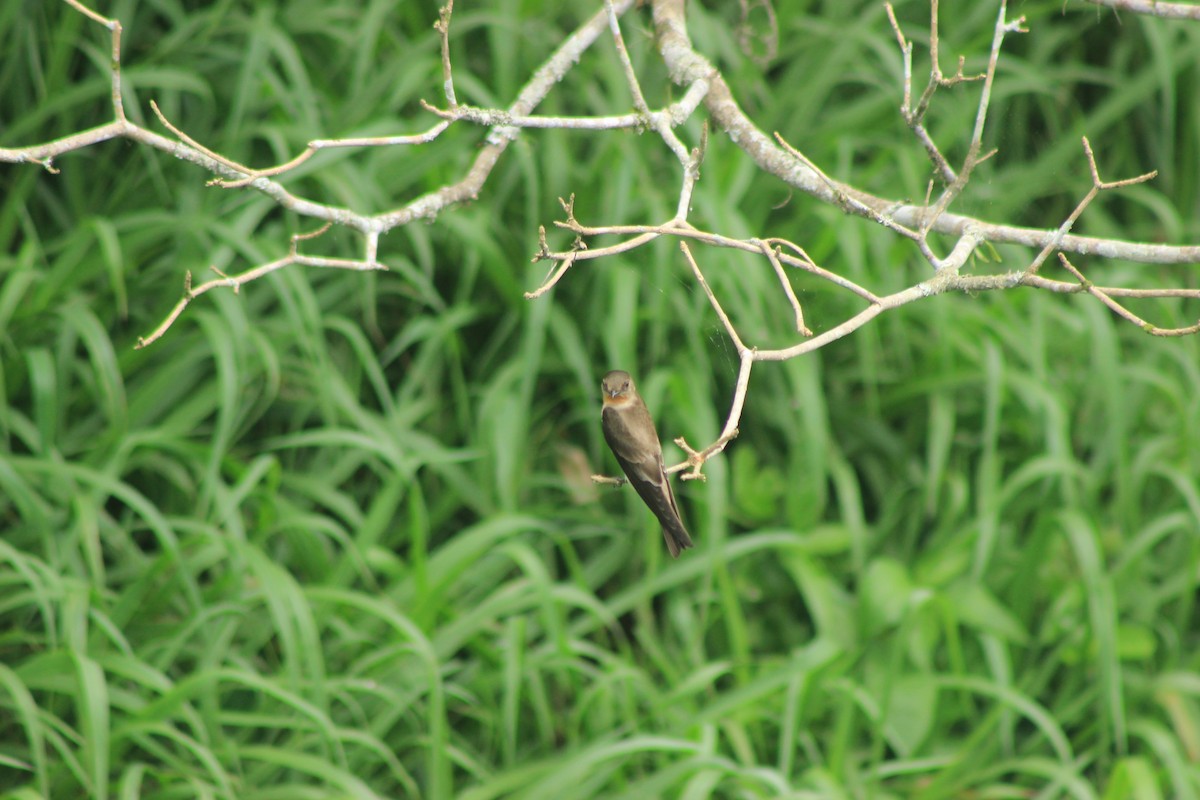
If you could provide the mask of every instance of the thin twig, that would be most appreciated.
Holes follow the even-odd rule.
[[[1113,299],[1107,292],[1096,286],[1084,276],[1070,261],[1065,254],[1059,253],[1058,256],[1061,264],[1066,269],[1077,279],[1084,290],[1104,303],[1109,309],[1149,334],[1162,337],[1173,337],[1191,335],[1200,332],[1200,322],[1190,326],[1175,328],[1163,328],[1153,325],[1131,311],[1122,304]]]
[[[868,217],[885,227],[913,241],[920,242],[923,237],[918,232],[905,227],[886,215],[863,203],[855,197],[842,191],[840,185],[831,179],[802,153],[785,140],[781,133],[775,132],[775,139],[786,152],[813,172],[828,188],[833,193],[835,201],[842,207]]]
[[[755,358],[754,351],[743,351],[740,360],[739,373],[731,406],[724,428],[718,439],[702,450],[698,451],[691,447],[683,436],[673,440],[688,456],[684,462],[666,469],[668,473],[689,469],[690,471],[680,476],[682,480],[706,480],[705,475],[700,471],[704,464],[715,455],[723,451],[729,442],[738,436],[740,420],[749,383],[750,374]]]
[[[1030,264],[1026,271],[1030,275],[1036,274],[1046,259],[1066,236],[1087,207],[1103,191],[1133,185],[1151,180],[1158,175],[1156,170],[1132,178],[1110,182],[1105,182],[1101,179],[1095,157],[1089,139],[1085,135],[1082,139],[1082,144],[1087,161],[1092,184],[1090,189],[1056,231],[1054,235],[1044,246]]]
[[[448,106],[452,109],[458,105],[454,87],[450,54],[449,33],[451,17],[453,12],[453,0],[448,0],[447,4],[439,11],[439,19],[435,24],[435,30],[439,31],[441,42],[441,51],[443,74],[443,89],[447,100]]]
[[[714,309],[740,354],[747,349],[729,318],[723,309],[705,278],[686,243],[681,241],[680,248],[692,269],[694,275],[700,284]]]
[[[269,263],[260,265],[237,275],[229,276],[212,267],[220,277],[206,282],[196,287],[191,287],[191,272],[186,273],[185,291],[182,297],[156,329],[146,336],[138,338],[135,349],[144,348],[162,337],[194,299],[216,288],[230,288],[237,294],[241,287],[270,273],[294,264],[302,266],[370,271],[387,269],[383,264],[349,259],[304,256],[291,253],[287,256]]]
[[[1007,0],[1001,0],[993,35],[987,68],[984,74],[983,83],[976,111],[975,125],[966,155],[955,179],[944,189],[920,227],[922,236],[926,235],[940,216],[965,188],[975,167],[991,155],[980,156],[983,134],[991,97],[991,93],[1002,43],[1008,33],[1028,31],[1021,26],[1025,23],[1023,15],[1013,22],[1006,21]],[[931,49],[936,64],[936,52],[931,42]],[[958,78],[962,78],[960,65]],[[935,21],[936,25],[936,5],[935,1]]]
[[[551,289],[561,279],[574,263],[575,259],[570,257],[563,260],[558,264],[557,268],[552,271],[538,288],[531,292],[525,292],[524,297],[531,300],[540,297]]]
[[[698,229],[690,225],[682,225],[673,220],[660,225],[583,226],[576,222],[555,221],[555,225],[573,232],[578,236],[590,237],[608,235],[634,236],[634,238],[609,246],[590,249],[586,252],[568,251],[542,253],[540,258],[558,260],[574,257],[577,261],[591,260],[630,251],[662,236],[671,236],[701,242],[709,245],[741,250],[752,253],[762,253],[757,239],[741,240]],[[783,239],[773,238],[764,241],[794,250],[799,256],[781,253],[777,256],[785,265],[799,268],[853,293],[870,302],[876,302],[878,298],[874,293],[845,277],[817,266],[798,245]]]
[[[805,336],[813,336],[812,331],[805,325],[803,311],[787,276],[779,257],[779,253],[764,241],[760,241],[761,249],[772,265],[795,315],[796,330]]]

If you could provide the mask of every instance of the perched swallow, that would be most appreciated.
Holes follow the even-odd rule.
[[[693,547],[693,543],[682,522],[664,466],[660,441],[648,409],[638,394],[630,375],[623,371],[610,371],[601,381],[603,399],[602,424],[604,436],[630,483],[660,522],[668,549],[672,557],[677,557],[681,550]]]

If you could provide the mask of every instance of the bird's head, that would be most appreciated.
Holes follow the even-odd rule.
[[[601,383],[603,402],[604,406],[620,406],[630,402],[637,395],[632,378],[627,372],[616,370],[608,373],[604,376]]]

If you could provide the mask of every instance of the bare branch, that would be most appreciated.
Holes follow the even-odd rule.
[[[111,93],[110,97],[115,120],[119,122],[127,121],[123,104],[121,76],[121,42],[122,26],[118,20],[107,18],[91,10],[76,0],[64,0],[70,5],[85,16],[107,28],[111,33]]]
[[[332,223],[327,223],[314,231],[292,236],[288,256],[232,276],[224,274],[214,266],[209,267],[220,276],[193,288],[191,271],[186,273],[184,294],[160,325],[147,336],[138,338],[135,349],[141,349],[155,342],[165,334],[194,299],[216,288],[231,288],[236,295],[242,286],[280,269],[292,265],[365,271],[386,270],[386,266],[371,259],[367,260],[344,259],[302,255],[298,251],[299,243],[320,237],[331,228]]]
[[[682,164],[686,167],[689,160],[689,149],[681,142],[672,129],[673,124],[677,124],[669,114],[654,115],[650,111],[634,69],[621,33],[617,14],[611,0],[605,0],[605,5],[608,12],[609,25],[622,69],[631,92],[635,110],[645,117]]]
[[[775,139],[785,151],[812,172],[831,191],[833,202],[843,209],[871,219],[883,226],[919,243],[924,238],[921,234],[898,223],[888,215],[865,204],[856,197],[844,191],[844,187],[831,179],[805,156],[786,141],[780,133],[776,132]]]
[[[1084,290],[1101,301],[1109,308],[1123,318],[1152,335],[1166,337],[1172,337],[1190,335],[1200,332],[1200,322],[1190,326],[1164,329],[1149,323],[1113,299],[1111,295],[1102,288],[1097,287],[1084,277],[1080,271],[1070,262],[1066,255],[1059,253],[1059,261],[1077,279]]]
[[[953,200],[960,195],[970,178],[973,169],[983,160],[979,156],[984,128],[991,96],[991,92],[1000,51],[1005,35],[1014,32],[1028,32],[1022,26],[1024,22],[1023,16],[1012,22],[1006,20],[1007,0],[1001,0],[1000,8],[994,30],[993,39],[976,114],[975,125],[967,153],[955,179],[945,189],[919,228],[923,234],[927,233]],[[936,53],[931,42],[932,56],[936,66]],[[936,0],[933,5],[936,26]],[[961,62],[957,78],[961,79]]]
[[[1186,3],[1168,2],[1161,2],[1157,0],[1087,0],[1095,5],[1104,6],[1119,11],[1124,11],[1169,19],[1181,19],[1200,20],[1200,6]]]
[[[1092,187],[1072,212],[1059,227],[1055,234],[1036,256],[1027,269],[1027,274],[1036,274],[1047,257],[1054,252],[1086,208],[1102,191],[1137,184],[1153,179],[1157,174],[1157,170],[1133,178],[1107,183],[1101,180],[1093,152],[1089,141],[1085,135],[1082,139],[1083,148],[1088,162],[1089,172],[1092,179]]]
[[[805,325],[803,312],[801,307],[779,258],[779,252],[764,241],[760,243],[763,254],[768,258],[774,269],[788,300],[794,311],[796,323],[796,330],[805,336],[813,336],[812,331]]]
[[[442,8],[439,13],[439,19],[434,26],[441,36],[441,50],[443,74],[443,89],[449,106],[452,110],[458,105],[454,88],[450,54],[449,33],[451,17],[453,12],[453,0],[448,0],[447,5]]]
[[[956,174],[938,148],[925,128],[923,122],[924,110],[928,103],[923,104],[920,114],[912,108],[912,65],[913,43],[904,37],[892,5],[889,1],[885,6],[889,21],[896,35],[903,59],[903,102],[900,110],[902,117],[926,151],[936,171],[947,184],[956,181]],[[933,62],[933,71],[930,86],[936,87],[937,83],[936,77],[940,72],[935,58]]]
[[[535,291],[523,293],[526,299],[536,299],[553,288],[574,263],[575,257],[568,257],[560,262],[558,266],[549,273],[541,285]],[[542,230],[544,235],[544,227]]]
[[[680,248],[691,267],[694,275],[700,284],[731,339],[734,343],[740,355],[747,349],[729,318],[724,311],[709,285],[705,279],[686,242],[680,242]]]
[[[607,247],[593,248],[581,253],[574,251],[545,253],[543,258],[558,260],[574,257],[578,261],[591,260],[633,250],[664,235],[693,240],[714,246],[732,248],[761,255],[761,246],[758,239],[741,240],[698,229],[688,224],[679,224],[673,220],[661,225],[583,226],[576,222],[555,222],[556,226],[573,231],[579,236],[628,235],[634,238]],[[870,302],[879,300],[875,294],[847,278],[816,265],[798,245],[778,238],[764,240],[785,247],[801,254],[797,256],[778,252],[777,257],[786,265],[799,268],[853,293]]]
[[[1153,178],[1155,172],[1116,181],[1103,181],[1089,140],[1082,139],[1092,185],[1069,216],[1053,230],[1023,228],[950,213],[978,167],[996,152],[984,152],[983,141],[1002,47],[1009,33],[1025,32],[1023,16],[1010,21],[1005,0],[1000,0],[983,73],[965,73],[966,56],[958,55],[952,75],[942,71],[938,0],[930,0],[929,75],[917,97],[913,88],[913,43],[904,32],[890,3],[884,6],[903,59],[901,116],[934,168],[923,204],[901,203],[872,195],[832,178],[778,133],[769,138],[745,115],[720,72],[691,46],[682,0],[651,0],[658,52],[683,96],[664,108],[652,109],[623,35],[621,19],[635,0],[608,0],[549,56],[506,108],[479,108],[458,102],[449,40],[454,2],[447,0],[433,25],[439,37],[445,109],[421,103],[438,120],[424,131],[394,136],[314,139],[290,161],[261,170],[239,163],[195,140],[151,102],[152,110],[174,140],[128,121],[121,98],[121,25],[87,8],[78,0],[65,0],[72,8],[109,30],[112,42],[111,93],[112,119],[104,125],[40,144],[0,150],[0,161],[36,163],[53,172],[55,156],[121,136],[194,164],[211,173],[218,187],[253,189],[288,211],[323,223],[316,232],[292,236],[287,256],[231,275],[222,274],[193,288],[191,273],[186,274],[183,296],[156,330],[138,342],[139,348],[160,338],[195,298],[217,287],[234,290],[275,270],[294,265],[360,270],[385,269],[377,257],[381,234],[477,197],[510,142],[525,129],[652,130],[680,164],[679,194],[673,217],[659,224],[584,226],[575,216],[574,197],[561,201],[565,218],[553,224],[575,237],[568,248],[552,250],[541,225],[534,260],[551,262],[540,286],[524,295],[531,300],[548,294],[571,269],[587,261],[631,252],[664,236],[676,238],[687,263],[739,353],[740,365],[733,403],[720,437],[702,450],[676,439],[688,458],[669,469],[687,479],[703,479],[702,466],[736,437],[753,363],[796,358],[855,331],[885,311],[947,292],[977,292],[1027,287],[1064,294],[1088,293],[1130,322],[1155,335],[1172,336],[1199,332],[1200,325],[1167,329],[1150,325],[1123,305],[1124,298],[1168,297],[1200,299],[1200,290],[1096,286],[1064,255],[1068,253],[1164,264],[1200,263],[1200,245],[1172,246],[1077,236],[1071,232],[1099,192],[1127,187]],[[799,243],[767,236],[739,238],[700,229],[689,221],[693,194],[708,146],[709,119],[701,120],[700,143],[685,145],[677,129],[701,110],[761,168],[807,195],[874,223],[910,241],[933,270],[927,278],[883,296],[814,262]],[[458,122],[490,129],[470,168],[457,180],[380,213],[364,214],[292,194],[279,180],[325,148],[419,147],[432,141]],[[763,351],[746,345],[700,268],[694,246],[738,249],[773,272],[794,319],[797,336],[791,345]],[[535,115],[536,108],[606,31],[611,37],[633,109],[583,116]],[[926,117],[940,90],[977,87],[979,94],[962,164],[952,167],[926,127]],[[962,274],[983,242],[1022,244],[1038,251],[1025,270],[988,274]],[[838,318],[807,321],[793,281],[807,275],[848,293]],[[356,259],[299,254],[298,245],[326,233],[335,224],[360,233],[363,250]],[[1092,0],[1106,6],[1162,16],[1195,12],[1194,7],[1138,0]],[[1038,274],[1047,258],[1054,252],[1075,281],[1050,279]],[[957,238],[949,253],[941,255],[936,233]],[[616,238],[592,247],[597,236]]]
[[[914,228],[930,217],[931,209],[877,197],[835,180],[829,185],[811,169],[777,146],[749,120],[734,99],[728,85],[707,59],[695,51],[687,34],[683,0],[654,0],[653,9],[660,50],[673,81],[683,85],[702,78],[710,81],[711,87],[705,98],[705,105],[717,126],[762,169],[803,192],[823,201],[839,205],[838,195],[858,200],[859,205],[845,209],[860,216],[871,217],[861,207],[903,226]],[[1175,246],[1141,243],[1068,235],[1059,242],[1059,249],[1072,253],[1098,255],[1146,263],[1179,264],[1200,262],[1200,245]],[[995,243],[1012,243],[1040,249],[1054,236],[1055,231],[1012,226],[943,211],[930,226],[931,231],[959,236],[972,225],[983,240]]]
[[[544,129],[605,130],[642,128],[647,126],[648,118],[645,114],[633,113],[620,115],[576,117],[517,115],[504,110],[479,108],[461,104],[449,109],[439,109],[421,100],[422,107],[448,122],[463,121],[488,127],[500,127]]]
[[[685,461],[667,468],[668,474],[687,469],[691,471],[681,475],[681,480],[707,480],[700,471],[706,461],[722,452],[730,441],[739,435],[738,425],[743,411],[751,370],[755,360],[753,351],[742,351],[739,372],[729,414],[721,434],[714,442],[702,450],[698,451],[691,447],[683,436],[673,440],[688,455]]]

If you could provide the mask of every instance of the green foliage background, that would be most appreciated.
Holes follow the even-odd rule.
[[[159,344],[132,349],[178,299],[184,273],[235,272],[284,254],[289,235],[314,228],[251,191],[208,188],[197,168],[120,140],[59,158],[57,176],[27,164],[0,167],[0,791],[13,798],[343,798],[1174,797],[1200,796],[1200,621],[1200,339],[1153,340],[1089,299],[1022,291],[936,298],[898,310],[812,356],[756,367],[739,440],[678,492],[698,548],[671,562],[651,517],[631,492],[589,488],[586,471],[615,469],[599,435],[597,380],[610,367],[634,371],[665,439],[711,442],[727,414],[737,358],[672,241],[575,269],[547,299],[524,301],[545,270],[528,259],[569,193],[583,223],[664,221],[674,212],[678,168],[653,134],[528,131],[511,147],[477,201],[384,238],[385,274],[293,269],[195,303]],[[1079,138],[1090,136],[1106,179],[1159,169],[1158,180],[1096,201],[1078,226],[1082,233],[1187,244],[1200,240],[1200,28],[1056,0],[1012,4],[1030,25],[1003,53],[987,140],[995,148],[956,210],[994,220],[1054,228],[1090,186]],[[433,3],[114,0],[97,7],[124,22],[128,113],[144,123],[151,99],[192,136],[235,159],[263,165],[286,161],[311,138],[413,132],[432,123],[417,101],[442,99]],[[779,56],[760,67],[737,47],[737,4],[689,5],[691,31],[763,130],[781,132],[830,174],[891,198],[923,198],[930,169],[898,117],[900,58],[880,3],[778,2]],[[822,264],[882,293],[917,281],[927,268],[907,242],[791,192],[714,134],[695,197],[693,222],[736,236],[790,236]],[[50,140],[108,120],[107,34],[62,3],[8,2],[0,9],[0,145]],[[598,3],[462,2],[451,27],[460,100],[504,107],[544,56]],[[283,180],[294,192],[373,213],[459,178],[486,132],[461,124],[428,147],[326,152]],[[748,342],[787,344],[790,312],[763,260],[701,249],[697,257]],[[630,101],[609,42],[600,42],[540,110],[549,113],[621,113]],[[943,4],[944,64],[981,68],[997,9],[990,3]],[[1195,269],[1079,259],[1098,283],[1196,287]],[[977,97],[971,87],[938,93],[930,127],[952,156],[961,157]],[[647,9],[622,22],[652,105],[676,96],[655,57]],[[794,275],[811,326],[825,330],[859,308],[842,292]],[[1196,305],[1163,299],[1136,308],[1163,327],[1194,322]],[[898,2],[907,35],[927,36],[927,5]],[[978,271],[1021,269],[1031,253],[1000,247]],[[335,230],[308,251],[352,257],[357,240]]]

